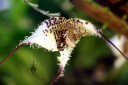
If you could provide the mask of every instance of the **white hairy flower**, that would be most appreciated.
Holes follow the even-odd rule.
[[[117,50],[128,60],[128,58],[112,43],[107,37],[103,35],[102,31],[98,30],[94,25],[87,21],[81,19],[75,18],[67,19],[63,17],[57,17],[55,16],[60,16],[60,13],[50,13],[47,11],[42,10],[38,8],[38,5],[31,3],[26,0],[22,0],[25,2],[33,8],[43,14],[52,18],[43,21],[32,34],[32,35],[26,38],[20,44],[20,45],[15,48],[8,56],[3,59],[0,63],[1,64],[8,58],[12,55],[14,54],[14,52],[24,45],[26,44],[30,44],[32,46],[34,45],[39,48],[44,48],[48,50],[49,51],[57,51],[61,54],[60,55],[58,58],[60,69],[59,68],[59,73],[52,83],[51,85],[54,84],[54,83],[57,79],[63,75],[63,72],[67,63],[71,56],[71,54],[74,48],[82,36],[96,36],[101,37],[107,41]]]
[[[60,67],[62,67],[62,74],[67,63],[70,58],[73,48],[74,48],[81,37],[84,36],[90,35],[101,36],[97,33],[97,29],[89,22],[81,19],[74,18],[70,19],[67,19],[63,17],[54,17],[43,21],[31,36],[25,39],[22,43],[30,43],[28,44],[33,45],[47,49],[49,51],[58,51],[60,52],[60,56],[58,58]]]

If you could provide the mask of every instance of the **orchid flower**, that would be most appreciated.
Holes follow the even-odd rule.
[[[90,36],[96,36],[104,39],[110,43],[113,46],[128,60],[128,58],[104,35],[103,35],[102,31],[96,28],[93,24],[88,21],[77,18],[73,18],[67,19],[64,17],[60,17],[60,13],[50,13],[47,11],[42,10],[38,8],[38,5],[31,3],[25,0],[23,1],[25,2],[33,8],[43,14],[50,17],[50,18],[43,21],[32,34],[32,35],[24,39],[5,59],[3,59],[0,63],[1,64],[8,58],[12,55],[14,54],[14,52],[24,45],[28,45],[33,46],[33,45],[39,48],[44,48],[48,50],[53,52],[58,51],[60,54],[59,58],[58,56],[59,66],[60,68],[58,74],[55,78],[51,84],[53,84],[60,78],[58,77],[62,77],[64,74],[65,67],[71,56],[71,54],[74,48],[79,41],[81,37]]]

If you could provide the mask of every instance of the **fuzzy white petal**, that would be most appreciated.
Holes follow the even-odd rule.
[[[83,26],[87,31],[90,35],[99,36],[100,37],[99,33],[98,33],[96,28],[93,24],[88,21],[80,19],[79,19],[81,23],[82,21],[83,25]]]
[[[56,42],[55,37],[53,32],[50,32],[50,28],[47,28],[47,27],[46,23],[43,22],[32,35],[23,41],[23,43],[37,44],[37,45],[41,46],[41,47],[46,49],[50,51],[58,51]]]
[[[70,59],[73,48],[71,47],[67,47],[69,48],[64,49],[64,51],[60,51],[60,57],[59,55],[58,59],[60,63],[58,64],[62,67],[62,71],[64,71],[64,69],[69,59]]]

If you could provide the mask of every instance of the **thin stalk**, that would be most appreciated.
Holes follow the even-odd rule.
[[[0,63],[1,64],[14,54],[16,51],[24,45],[27,45],[29,43],[22,43],[19,45],[8,54]]]
[[[30,2],[27,0],[22,0],[34,9],[39,12],[43,14],[44,15],[48,16],[49,17],[58,17],[62,14],[58,13],[51,13],[48,11],[43,10],[38,8],[38,5]]]
[[[50,85],[54,85],[59,78],[63,71],[62,72],[62,67],[60,65],[59,70],[59,71],[57,75],[51,83]]]
[[[102,37],[102,38],[111,44],[122,56],[127,60],[128,60],[128,57],[125,56],[124,53],[119,50],[108,38],[103,34],[101,30],[98,30],[98,32]]]

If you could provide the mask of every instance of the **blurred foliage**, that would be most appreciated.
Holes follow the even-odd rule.
[[[103,40],[95,37],[83,37],[77,46],[74,50],[71,58],[68,65],[66,66],[65,75],[65,76],[58,80],[57,84],[55,85],[113,85],[126,85],[127,83],[128,76],[127,71],[128,71],[127,67],[128,65],[126,64],[120,69],[119,70],[115,72],[114,67],[113,69],[114,56],[108,56],[112,54],[109,48]],[[36,49],[38,48],[33,49],[28,46],[24,46],[19,50],[10,58],[7,61],[0,65],[0,85],[49,85],[50,83],[54,78],[58,71],[58,68],[57,63],[58,65],[57,56],[60,54],[57,52],[52,53],[44,49]],[[6,0],[9,4],[9,8],[1,11],[0,12],[0,60],[1,60],[14,48],[19,44],[20,40],[23,40],[25,36],[29,36],[34,30],[44,19],[48,19],[48,17],[41,14],[22,2],[21,0]],[[44,10],[48,10],[51,12],[60,12],[64,17],[68,18],[75,17],[84,19],[90,21],[94,24],[99,28],[101,27],[106,28],[107,26],[106,22],[103,26],[92,18],[83,12],[76,8],[66,0],[30,0],[40,5],[38,7]],[[96,71],[97,73],[97,68],[100,68],[103,73],[104,79],[99,81],[92,77],[92,76]],[[33,64],[33,60],[34,61],[34,65],[36,69],[35,74],[31,73],[31,68]],[[112,34],[107,28],[105,32],[105,34],[109,36]],[[6,4],[1,4],[4,5]]]

